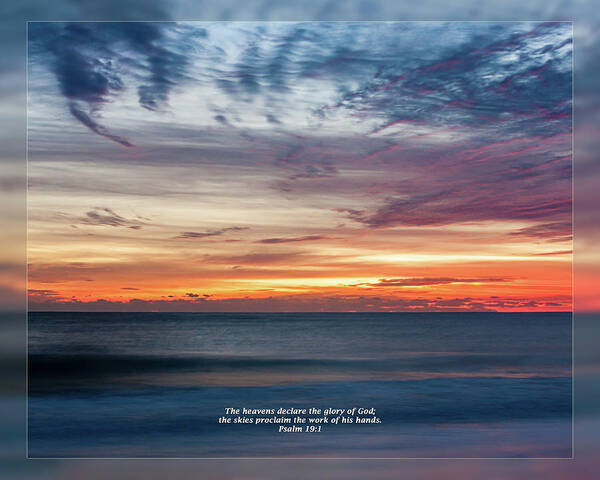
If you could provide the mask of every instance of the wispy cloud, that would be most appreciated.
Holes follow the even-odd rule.
[[[541,223],[531,226],[522,228],[509,234],[515,236],[541,239],[545,239],[549,241],[567,241],[572,239],[572,226],[571,222],[551,222],[549,223]]]
[[[255,242],[255,243],[268,244],[290,243],[299,242],[311,241],[324,240],[328,240],[334,238],[329,236],[323,235],[307,235],[309,236],[293,237],[279,237],[262,239]]]
[[[571,255],[573,252],[573,250],[562,250],[560,251],[556,251],[540,253],[534,254],[537,256],[552,256]]]
[[[41,297],[58,297],[60,293],[54,290],[38,289],[28,289],[28,293],[30,296]]]
[[[110,208],[104,207],[95,207],[94,209],[89,211],[82,217],[73,220],[73,223],[88,225],[120,227],[125,227],[136,230],[142,229],[141,228],[148,223],[142,221],[137,218],[126,218],[118,214]]]
[[[94,132],[118,143],[126,147],[133,147],[133,144],[124,138],[110,132],[105,126],[101,125],[89,115],[78,107],[76,103],[72,102],[69,105],[69,109],[72,115],[84,125]]]
[[[422,278],[409,278],[381,279],[376,283],[362,283],[357,285],[372,287],[398,287],[431,286],[453,284],[478,283],[491,283],[506,282],[507,279],[499,277],[477,278],[464,278],[442,277],[436,278],[424,277]]]
[[[180,234],[172,238],[179,239],[199,239],[209,237],[219,236],[229,232],[246,230],[250,227],[243,227],[235,226],[233,227],[228,227],[220,229],[214,230],[210,230],[202,232],[189,231],[183,232]]]

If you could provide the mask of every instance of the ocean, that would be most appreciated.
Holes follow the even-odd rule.
[[[571,313],[96,313],[30,312],[28,320],[28,456],[33,457],[213,457],[400,458],[570,458],[572,441]],[[381,424],[325,424],[320,432],[280,433],[276,424],[218,424],[226,408],[278,409],[313,408],[327,409],[374,408]]]

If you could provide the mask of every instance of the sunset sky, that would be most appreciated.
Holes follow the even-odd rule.
[[[28,48],[29,222],[29,308],[33,310],[148,311],[549,311],[571,311],[572,218],[571,163],[572,28],[570,23],[211,23],[30,23]]]

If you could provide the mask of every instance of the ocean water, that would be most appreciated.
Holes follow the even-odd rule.
[[[29,364],[28,420],[28,452],[30,457],[346,457],[384,458],[571,457],[571,313],[211,313],[30,313],[28,322]],[[216,422],[226,408],[375,408],[381,424],[324,425],[320,433],[279,433],[276,425],[223,425]]]

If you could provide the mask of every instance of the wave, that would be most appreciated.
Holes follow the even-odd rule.
[[[440,378],[561,378],[570,376],[570,366],[544,357],[529,355],[506,355],[460,354],[449,352],[411,352],[391,359],[339,358],[298,358],[226,355],[180,355],[176,356],[158,355],[114,354],[88,351],[80,353],[34,353],[29,355],[29,386],[32,393],[61,389],[118,386],[123,384],[209,386],[247,386],[376,380],[380,381],[421,380]]]

